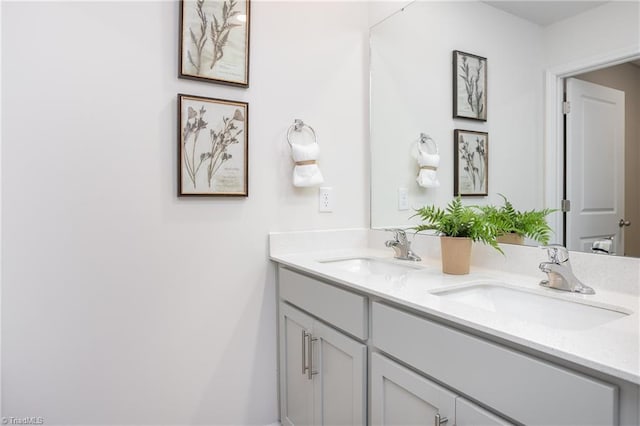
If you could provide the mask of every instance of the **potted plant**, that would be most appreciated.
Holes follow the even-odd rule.
[[[416,232],[431,230],[435,231],[441,236],[442,267],[443,273],[460,275],[469,273],[472,242],[479,241],[489,245],[502,253],[496,241],[497,229],[478,206],[464,206],[460,197],[456,197],[445,209],[434,206],[426,206],[418,209],[415,215],[421,218],[423,223],[415,227]]]
[[[546,216],[555,211],[552,209],[521,211],[516,210],[510,201],[503,194],[497,194],[504,199],[504,205],[499,207],[491,205],[480,207],[487,219],[497,227],[498,233],[497,241],[501,243],[518,244],[523,244],[526,237],[545,245],[549,243],[550,235],[552,231],[546,220]]]

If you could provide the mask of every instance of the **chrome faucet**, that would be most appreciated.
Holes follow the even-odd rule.
[[[394,232],[394,239],[385,242],[386,247],[390,247],[394,249],[396,259],[416,261],[421,261],[421,259],[417,254],[413,253],[410,247],[411,243],[407,238],[405,230],[400,229],[386,229],[386,231]]]
[[[549,262],[544,262],[540,263],[539,268],[541,271],[547,273],[548,279],[540,282],[540,285],[545,287],[584,294],[595,294],[595,290],[584,284],[574,275],[569,260],[569,252],[564,246],[556,244],[540,247],[546,250],[549,258]]]
[[[614,255],[613,248],[614,250],[613,241],[614,236],[610,236],[599,240],[597,240],[592,243],[591,252],[595,254],[599,254]]]

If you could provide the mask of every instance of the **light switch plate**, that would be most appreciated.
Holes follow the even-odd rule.
[[[398,187],[398,210],[400,211],[404,211],[409,210],[409,192],[407,188],[400,187],[399,189]]]

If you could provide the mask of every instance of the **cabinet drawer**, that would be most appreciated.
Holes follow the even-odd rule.
[[[372,332],[375,346],[430,376],[524,424],[585,425],[614,425],[618,423],[617,387],[596,380],[428,320],[379,303],[373,303]]]
[[[468,401],[460,397],[456,397],[456,426],[512,426],[512,424],[500,418]]]
[[[279,289],[281,299],[286,301],[300,308],[350,334],[363,340],[368,337],[367,316],[367,297],[357,294],[294,272],[280,266],[279,273]]]

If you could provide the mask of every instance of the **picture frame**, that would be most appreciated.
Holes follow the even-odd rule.
[[[488,133],[484,132],[456,129],[454,131],[454,196],[488,196],[488,158],[489,153],[488,148]]]
[[[456,50],[453,50],[453,118],[461,118],[482,121],[487,121],[487,59],[480,56]]]
[[[247,88],[249,85],[250,4],[250,0],[180,0],[179,77],[235,86]]]
[[[181,94],[178,94],[178,196],[235,196],[244,197],[248,196],[248,103],[244,102]]]

